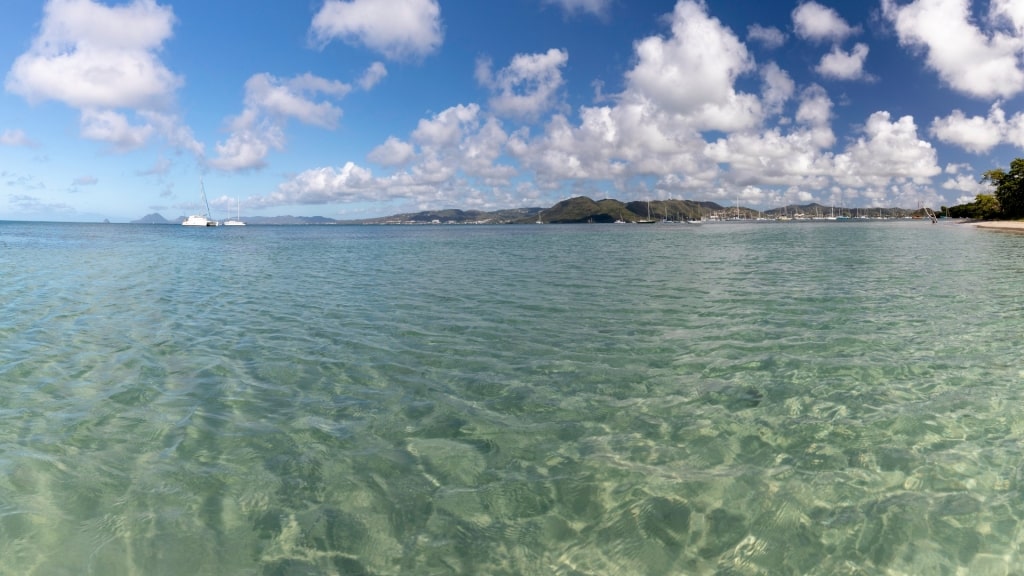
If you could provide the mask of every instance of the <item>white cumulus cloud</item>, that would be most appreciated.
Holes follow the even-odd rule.
[[[797,110],[796,118],[797,122],[807,127],[810,131],[811,142],[816,146],[823,149],[831,148],[835,143],[836,139],[831,127],[833,103],[823,88],[817,85],[811,85],[802,92],[799,106]]]
[[[177,123],[177,118],[166,113],[173,103],[176,91],[183,85],[184,80],[165,66],[158,55],[165,42],[171,38],[176,19],[170,7],[158,5],[154,0],[135,0],[115,6],[108,6],[92,0],[50,0],[45,4],[43,20],[28,50],[16,58],[5,79],[5,90],[23,97],[30,102],[56,101],[81,111],[80,126],[84,137],[109,143],[117,150],[127,150],[144,145],[155,134],[163,135],[171,145],[192,151],[201,150],[201,143],[183,138],[191,131]],[[148,118],[153,114],[162,115],[164,121],[158,124],[149,123]]]
[[[1005,143],[1024,148],[1024,113],[1018,112],[1008,119],[1000,104],[996,103],[991,107],[987,116],[968,116],[958,109],[953,111],[949,116],[934,119],[931,126],[931,134],[941,141],[959,146],[967,151],[980,154],[987,152],[999,144]]]
[[[987,183],[983,183],[973,174],[971,165],[961,164],[948,164],[944,170],[948,178],[940,185],[944,189],[951,190],[962,193],[953,204],[964,204],[973,202],[978,194],[987,193],[991,193],[991,186]]]
[[[402,200],[424,206],[456,202],[461,206],[485,208],[493,206],[493,197],[509,186],[517,168],[499,163],[509,138],[495,117],[484,117],[476,104],[454,106],[420,122],[407,141],[391,136],[368,155],[367,159],[395,172],[376,175],[369,169],[350,162],[338,167],[321,167],[303,172],[281,184],[274,193],[260,200],[264,206],[292,204],[314,204]]]
[[[561,71],[568,62],[568,54],[565,50],[551,49],[544,53],[534,54],[516,54],[508,66],[494,73],[489,60],[482,59],[477,62],[476,76],[478,81],[494,93],[489,102],[490,109],[497,114],[528,119],[535,119],[556,104],[558,91],[563,84]]]
[[[157,5],[154,0],[138,0],[122,6],[109,7],[91,0],[49,0],[44,9],[44,19],[30,49],[15,60],[6,78],[6,89],[31,101],[57,100],[75,108],[154,108],[166,105],[183,81],[163,65],[156,55],[163,43],[170,38],[175,18],[170,8]]]
[[[111,143],[117,150],[130,150],[139,148],[149,139],[155,129],[149,124],[134,125],[122,114],[109,110],[84,110],[81,115],[81,134],[87,138]]]
[[[851,52],[845,52],[837,46],[833,47],[832,51],[822,58],[816,70],[820,74],[826,77],[843,80],[854,80],[864,78],[864,64],[869,52],[868,45],[861,43],[857,43]]]
[[[437,114],[432,119],[421,119],[417,127],[412,134],[412,139],[423,146],[438,147],[455,146],[463,139],[467,131],[471,130],[479,123],[480,107],[476,103],[467,105],[458,105],[447,109]]]
[[[864,135],[848,146],[845,152],[836,156],[836,180],[840,185],[860,188],[886,186],[894,181],[918,184],[928,184],[932,178],[942,172],[937,162],[937,153],[929,142],[919,139],[915,122],[912,116],[904,116],[893,122],[888,112],[880,111],[872,114],[868,119],[863,130]]]
[[[1013,34],[1001,29],[983,30],[972,20],[969,0],[917,0],[905,5],[898,4],[893,0],[882,0],[883,15],[892,23],[902,45],[925,50],[927,66],[935,71],[944,82],[957,91],[978,98],[1009,98],[1024,90],[1024,11],[1019,0],[992,2],[993,16],[1009,19],[1014,25]]]
[[[374,62],[366,69],[358,81],[359,86],[364,90],[369,91],[385,78],[388,74],[387,69],[383,63],[379,62]]]
[[[341,110],[329,101],[314,101],[314,97],[321,94],[336,98],[344,97],[352,88],[348,85],[338,81],[321,78],[308,73],[284,80],[262,72],[250,77],[245,86],[246,90],[245,102],[247,108],[283,118],[294,118],[306,124],[327,128],[335,127],[342,114]]]
[[[255,126],[244,120],[240,120],[229,138],[225,141],[217,144],[215,148],[217,156],[209,160],[209,165],[215,168],[226,171],[239,171],[265,167],[265,160],[271,149],[283,150],[285,142],[283,131],[278,125],[269,125]]]
[[[409,143],[392,136],[387,139],[384,143],[376,147],[369,153],[368,158],[371,161],[384,166],[396,166],[406,164],[415,157],[415,149],[413,145]]]
[[[1003,22],[1007,22],[1016,29],[1018,36],[1024,34],[1024,4],[1018,0],[990,0],[990,18],[995,25],[999,25]]]
[[[573,14],[579,12],[590,13],[599,16],[606,16],[612,0],[543,0],[547,4],[552,4],[561,7],[566,13]]]
[[[312,21],[311,35],[318,44],[324,45],[336,39],[365,46],[382,54],[390,59],[425,56],[435,51],[442,44],[443,36],[440,7],[437,0],[327,0]]]
[[[762,100],[765,111],[774,114],[779,114],[788,100],[792,97],[795,91],[795,83],[790,76],[775,63],[769,63],[763,67],[761,74],[763,79]]]
[[[308,73],[282,80],[265,72],[250,77],[246,84],[245,107],[242,113],[230,120],[229,125],[231,133],[226,141],[216,144],[217,156],[209,161],[209,165],[220,170],[235,171],[262,168],[270,151],[283,149],[285,144],[284,127],[288,119],[294,119],[306,124],[328,129],[334,128],[342,115],[342,110],[328,100],[318,100],[319,97],[340,99],[351,91],[351,86],[339,81],[326,79]]]
[[[828,185],[834,169],[830,148],[835,144],[835,138],[831,129],[832,103],[824,89],[816,84],[801,91],[795,124],[785,130],[781,127],[765,130],[752,130],[729,135],[707,145],[704,153],[716,162],[728,166],[730,170],[724,177],[734,185],[785,186],[801,188],[822,189]],[[789,198],[796,199],[798,195],[788,194]]]
[[[635,44],[637,63],[627,74],[628,92],[637,97],[649,100],[668,112],[686,115],[701,129],[733,130],[758,124],[762,112],[756,96],[737,92],[734,86],[737,77],[755,69],[755,64],[743,43],[717,19],[707,15],[705,4],[687,0],[682,0],[676,5],[672,18],[672,35],[668,39],[657,36],[648,37]]]
[[[796,34],[802,38],[815,41],[831,41],[838,42],[858,32],[857,28],[852,27],[833,9],[813,1],[803,2],[792,11],[792,18]]]
[[[775,49],[781,47],[786,41],[786,36],[780,29],[773,27],[765,27],[758,24],[755,24],[748,27],[748,41],[755,41],[770,49]]]
[[[299,174],[291,180],[281,185],[276,193],[268,199],[270,205],[287,203],[308,204],[318,204],[364,198],[377,184],[370,170],[358,166],[350,161],[340,168],[327,167],[308,170]]]

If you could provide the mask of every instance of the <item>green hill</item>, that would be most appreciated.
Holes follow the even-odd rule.
[[[722,209],[721,205],[711,202],[699,202],[687,200],[637,201],[626,203],[611,199],[597,201],[581,196],[562,201],[550,208],[541,211],[538,216],[545,223],[610,223],[618,221],[635,222],[649,219],[654,220],[666,219],[676,221],[696,219]],[[521,219],[516,223],[527,223],[527,219]]]

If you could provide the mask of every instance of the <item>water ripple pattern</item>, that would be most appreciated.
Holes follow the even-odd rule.
[[[726,574],[1010,574],[1023,565],[1024,463],[1023,236],[911,221],[788,224],[352,227],[258,227],[195,230],[174,226],[0,223],[0,575],[359,574],[625,575]]]

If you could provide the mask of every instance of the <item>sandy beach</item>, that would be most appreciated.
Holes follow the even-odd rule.
[[[984,221],[973,224],[977,227],[984,228],[1024,232],[1024,221]]]

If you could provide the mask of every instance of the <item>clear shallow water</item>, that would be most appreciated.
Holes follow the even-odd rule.
[[[1024,502],[1024,368],[1022,364],[1024,236],[918,222],[675,226],[254,227],[194,230],[173,226],[30,224],[5,222],[0,234],[0,574],[1007,574],[1022,566]]]

